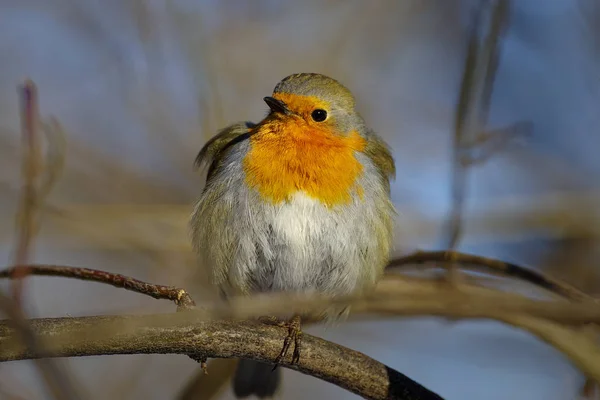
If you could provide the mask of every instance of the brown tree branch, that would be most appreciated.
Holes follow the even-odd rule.
[[[203,321],[227,318],[232,319],[247,319],[262,315],[277,315],[295,309],[309,314],[318,312],[328,302],[352,304],[352,315],[378,314],[383,315],[427,315],[457,318],[492,318],[525,329],[564,352],[586,375],[600,380],[600,368],[597,361],[599,350],[593,340],[579,332],[577,326],[600,321],[600,307],[586,295],[576,289],[538,273],[517,265],[468,254],[443,252],[419,252],[390,262],[391,270],[380,283],[372,296],[365,298],[330,299],[318,296],[286,295],[262,295],[251,298],[233,298],[228,305],[215,305],[195,311],[195,318]],[[477,278],[457,291],[429,278],[414,278],[393,273],[393,268],[433,262],[449,262],[449,257],[463,267],[520,278],[571,299],[576,299],[577,303],[562,301],[534,301],[525,297],[479,286]],[[181,310],[186,303],[181,300],[186,293],[181,289],[146,283],[122,275],[87,269],[56,266],[31,265],[31,272],[38,275],[60,276],[106,283],[158,298],[168,299],[180,303]],[[99,330],[95,325],[93,331],[88,331],[83,335],[87,343],[104,342],[106,337],[135,335],[149,326],[138,325],[136,317],[127,318],[128,326],[113,326],[111,330]],[[202,361],[209,357],[238,357],[229,353],[218,356],[202,348],[195,348],[191,354]],[[15,357],[1,351],[8,348],[6,331],[0,330],[0,362]],[[68,347],[75,343],[72,337],[68,337],[69,342],[62,345],[76,351],[86,351],[84,347]],[[11,270],[0,271],[0,277],[10,278]],[[61,326],[70,321],[76,325],[80,324],[78,319],[67,319]],[[137,353],[148,351],[136,347],[128,351]],[[166,343],[152,345],[168,347],[170,338],[165,336]],[[68,329],[75,331],[83,329],[84,325]],[[182,326],[180,320],[178,325],[175,320],[171,326]],[[51,334],[42,332],[43,338]],[[176,353],[188,353],[180,349]],[[72,353],[60,353],[62,357]],[[253,338],[248,336],[243,343]],[[178,340],[174,346],[181,346]],[[141,341],[147,340],[142,336]]]
[[[236,343],[261,347],[264,343],[256,343],[257,338],[271,334],[260,329],[259,335],[240,337],[231,322],[215,321],[224,318],[233,320],[248,319],[263,315],[278,315],[291,312],[314,314],[328,304],[350,304],[354,313],[390,315],[426,315],[459,318],[491,318],[525,329],[564,352],[589,377],[600,380],[599,351],[595,342],[578,329],[579,325],[600,321],[600,307],[596,302],[586,301],[572,303],[565,301],[536,301],[520,296],[470,284],[457,291],[435,280],[403,277],[390,274],[382,280],[373,295],[366,298],[331,299],[313,295],[267,294],[244,298],[232,298],[229,304],[216,304],[206,308],[158,316],[156,321],[149,317],[114,317],[99,319],[95,317],[33,320],[33,329],[38,333],[46,351],[59,356],[73,356],[91,354],[128,354],[154,352],[159,353],[170,352],[199,355],[203,357],[248,357],[263,361],[273,360],[266,352],[276,354],[285,332],[280,332],[279,339],[274,346],[244,354],[228,348],[230,341],[218,354],[213,346],[228,338]],[[0,325],[0,361],[36,357],[33,353],[15,341],[15,334],[4,325]],[[312,359],[307,366],[300,365],[300,370],[331,381],[345,387],[350,383],[330,370],[320,371]],[[211,330],[212,324],[220,329],[227,325],[231,330],[221,330],[219,336]],[[201,339],[202,346],[192,348],[192,343]],[[337,358],[327,358],[332,362],[339,363]],[[320,348],[316,354],[325,354]],[[339,358],[339,354],[326,353]],[[128,344],[134,347],[122,347]]]
[[[194,307],[195,303],[189,294],[183,289],[174,287],[148,283],[128,276],[92,269],[77,267],[73,267],[54,265],[27,265],[28,272],[30,275],[72,278],[85,281],[91,281],[108,284],[118,288],[121,288],[152,297],[156,299],[163,299],[170,300],[176,303],[179,309],[186,309]],[[19,267],[14,267],[0,271],[0,278],[12,278]]]
[[[360,313],[376,313],[390,315],[429,315],[459,318],[492,318],[528,331],[562,351],[588,376],[600,380],[600,351],[595,341],[579,329],[570,325],[600,320],[600,307],[595,303],[588,302],[575,304],[563,301],[535,301],[494,290],[467,285],[460,291],[429,281],[404,281],[392,276],[382,281],[375,296],[351,301],[347,299],[333,300],[318,296],[267,295],[235,299],[228,305],[214,305],[210,308],[153,316],[125,317],[93,317],[32,320],[32,327],[44,344],[47,355],[70,356],[108,354],[161,353],[170,352],[201,355],[205,357],[246,357],[268,362],[279,349],[284,333],[279,329],[278,340],[268,335],[277,331],[266,331],[258,326],[259,334],[240,335],[249,325],[243,322],[239,331],[235,322],[214,321],[214,318],[245,319],[263,315],[275,315],[286,312],[300,312],[313,313],[329,303],[351,303],[354,310]],[[15,334],[4,323],[0,328],[0,361],[37,357],[17,340]],[[312,361],[300,366],[300,370],[331,381],[346,388],[349,383],[332,370],[335,366],[322,365],[324,372]],[[325,353],[330,364],[338,364],[340,354],[332,354],[330,350],[315,348],[315,356]],[[229,346],[237,343],[258,347],[249,353],[244,350]],[[217,353],[214,346],[223,344],[222,353]],[[217,332],[213,331],[212,325],[221,330]],[[270,338],[267,342],[259,341],[263,338]]]
[[[578,301],[585,300],[592,300],[591,296],[572,286],[564,282],[552,278],[534,270],[515,264],[496,259],[465,253],[445,251],[418,251],[406,256],[394,259],[388,264],[388,269],[407,267],[413,265],[421,265],[431,263],[448,263],[453,262],[458,263],[461,268],[518,279],[529,283],[570,299]]]
[[[45,344],[45,356],[56,357],[68,357],[115,354],[185,354],[200,353],[212,358],[248,358],[265,362],[272,362],[280,351],[283,334],[279,328],[251,322],[203,321],[193,317],[192,312],[157,315],[35,319],[30,321],[31,328]],[[282,365],[337,385],[367,399],[437,400],[442,398],[399,372],[358,352],[313,336],[305,334],[303,338],[303,352],[299,364],[290,365],[288,357]],[[19,342],[19,334],[5,323],[0,323],[0,359],[4,361],[36,358],[40,356]],[[102,332],[103,336],[95,335],[91,341],[88,332]],[[128,325],[128,329],[118,328]]]

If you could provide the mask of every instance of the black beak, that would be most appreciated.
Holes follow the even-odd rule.
[[[284,102],[281,101],[272,97],[264,97],[263,101],[264,100],[272,111],[284,114],[290,114],[290,111]]]

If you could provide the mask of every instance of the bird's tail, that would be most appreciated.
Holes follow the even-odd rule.
[[[281,372],[279,367],[273,372],[273,366],[255,361],[250,360],[240,359],[233,380],[233,391],[236,397],[241,399],[249,396],[254,395],[260,399],[273,397],[277,390],[281,379]]]

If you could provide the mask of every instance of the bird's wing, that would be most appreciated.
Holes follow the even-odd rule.
[[[394,179],[396,174],[396,169],[394,160],[389,147],[378,135],[371,131],[366,135],[367,143],[364,152],[374,163],[379,173],[384,184],[389,192],[390,184],[390,179]]]
[[[195,166],[201,169],[208,167],[207,178],[208,183],[214,171],[218,166],[220,161],[226,150],[240,141],[249,137],[250,130],[256,125],[250,122],[244,122],[231,125],[221,130],[202,147],[195,160]]]

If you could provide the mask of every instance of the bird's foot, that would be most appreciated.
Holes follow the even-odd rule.
[[[301,325],[301,317],[297,315],[286,321],[281,321],[274,317],[260,317],[259,320],[263,323],[280,327],[287,328],[288,332],[287,336],[285,337],[283,347],[280,353],[274,361],[275,365],[273,369],[274,371],[286,356],[293,342],[294,346],[291,363],[292,364],[298,363],[300,357],[302,336]]]

